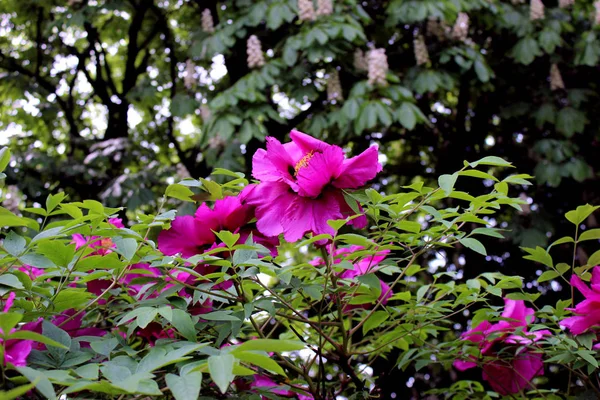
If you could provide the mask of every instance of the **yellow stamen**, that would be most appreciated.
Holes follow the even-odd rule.
[[[294,168],[295,172],[294,176],[298,176],[297,175],[300,169],[307,166],[310,160],[314,155],[314,151],[312,149],[311,151],[301,158],[297,163]]]

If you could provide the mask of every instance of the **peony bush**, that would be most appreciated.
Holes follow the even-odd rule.
[[[381,169],[376,145],[351,158],[343,149],[293,130],[287,144],[267,137],[266,147],[253,154],[253,177],[217,168],[210,178],[186,179],[169,186],[155,214],[127,213],[121,208],[108,208],[95,201],[69,202],[62,192],[48,197],[44,207],[24,208],[20,216],[0,207],[0,225],[5,228],[0,254],[0,361],[3,399],[223,399],[379,399],[378,381],[386,377],[372,375],[371,363],[386,359],[390,369],[410,370],[430,380],[437,369],[453,370],[454,382],[443,387],[435,384],[418,398],[465,399],[529,398],[558,399],[580,396],[599,397],[597,341],[600,320],[600,251],[591,255],[584,266],[575,259],[556,263],[550,253],[553,246],[573,246],[574,255],[579,242],[600,239],[600,229],[583,230],[582,222],[598,207],[582,206],[564,216],[574,224],[575,236],[560,238],[548,248],[524,249],[526,258],[544,268],[537,281],[573,285],[572,297],[539,306],[540,291],[530,291],[520,277],[487,272],[466,281],[455,268],[438,269],[427,260],[442,249],[455,247],[486,254],[481,238],[500,240],[503,236],[494,219],[506,207],[520,208],[523,201],[509,196],[511,185],[530,185],[527,175],[511,174],[511,163],[493,156],[466,163],[460,171],[440,177],[436,188],[417,181],[399,193],[383,193],[368,187]],[[477,196],[458,190],[462,179],[485,179],[488,192]],[[184,203],[199,203],[193,215],[180,215],[174,208]],[[0,153],[0,170],[6,169],[11,155],[6,147]],[[567,385],[557,386],[551,376],[568,374]]]

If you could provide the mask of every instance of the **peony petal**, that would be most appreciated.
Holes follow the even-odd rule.
[[[515,357],[511,362],[500,360],[485,364],[483,368],[483,378],[489,382],[493,390],[503,395],[515,394],[531,386],[531,380],[536,376],[543,375],[543,363],[540,355],[527,352]]]
[[[280,217],[285,239],[289,242],[294,242],[302,238],[306,232],[311,232],[316,235],[323,234],[335,234],[335,231],[327,223],[328,220],[340,219],[342,215],[340,211],[339,206],[334,196],[326,192],[320,199],[312,199],[293,195],[292,200],[282,216]]]
[[[201,247],[209,245],[215,241],[215,237],[208,226],[198,219],[191,216],[181,216],[174,219],[171,224],[171,228],[160,233],[158,237],[158,247],[161,252],[166,255],[173,255],[181,253],[183,257],[190,257],[194,255],[202,253]]]
[[[510,300],[512,299],[504,299],[505,303],[505,307],[503,312],[501,316],[503,318],[509,319],[514,321],[506,321],[512,326],[525,326],[532,321],[534,312],[534,310],[526,307],[523,300]]]
[[[344,160],[343,164],[338,171],[338,175],[333,184],[336,188],[351,189],[355,189],[363,186],[369,181],[375,178],[378,173],[382,170],[382,166],[378,160],[379,155],[377,146],[372,146],[357,156]]]
[[[583,315],[569,317],[564,319],[559,324],[569,329],[572,334],[577,335],[583,334],[592,328],[596,326],[600,326],[600,314],[597,308],[595,312],[596,313]]]
[[[324,142],[306,134],[296,130],[292,130],[290,133],[290,137],[293,142],[301,149],[304,154],[308,153],[312,151],[322,151],[331,145]]]
[[[243,197],[243,201],[248,204],[256,206],[255,212],[257,220],[256,226],[260,233],[266,236],[277,236],[284,231],[282,220],[289,204],[298,196],[290,192],[290,187],[284,183],[278,182],[266,182],[251,187],[244,190]]]
[[[122,219],[120,218],[110,218],[108,221],[110,224],[117,228],[125,228],[124,224],[122,223]]]
[[[464,371],[468,369],[477,367],[477,362],[459,360],[455,360],[453,364],[454,367],[460,371]]]
[[[5,301],[3,311],[4,313],[8,313],[14,302],[15,296],[16,298],[16,293],[12,291],[11,291]]]
[[[5,346],[4,353],[5,362],[10,363],[18,367],[26,366],[26,360],[29,355],[31,351],[33,346],[33,342],[29,340],[8,340]]]
[[[570,281],[571,285],[578,289],[582,294],[585,298],[591,297],[595,294],[594,293],[577,275],[573,274],[571,277]]]
[[[297,180],[299,188],[298,192],[301,196],[312,197],[314,198],[320,195],[324,187],[330,183],[334,177],[335,172],[343,162],[344,158],[343,151],[340,147],[334,146],[330,146],[321,152],[314,153],[307,161],[306,166],[301,166],[297,171]]]
[[[285,147],[276,139],[272,137],[266,137],[267,145],[266,150],[260,149],[255,152],[252,161],[252,175],[261,182],[292,181],[292,177],[290,173],[293,170],[295,163],[292,158],[288,153]]]
[[[213,230],[218,231],[225,229],[234,232],[238,230],[248,223],[253,217],[253,207],[246,205],[242,205],[240,198],[233,196],[229,196],[216,201],[213,208],[212,213],[214,217],[218,222],[218,226],[214,227]]]

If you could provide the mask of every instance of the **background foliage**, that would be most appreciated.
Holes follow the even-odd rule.
[[[152,211],[167,185],[185,176],[206,177],[218,166],[250,173],[250,159],[267,134],[283,140],[292,127],[342,145],[355,154],[378,142],[385,167],[374,187],[389,194],[415,182],[429,183],[464,166],[462,162],[493,154],[511,160],[519,172],[535,176],[535,185],[513,187],[509,193],[530,203],[521,211],[510,209],[487,221],[493,226],[509,229],[506,240],[485,241],[487,256],[465,251],[461,246],[424,254],[421,264],[442,265],[469,280],[486,271],[522,274],[526,290],[542,291],[549,304],[562,297],[564,284],[535,281],[542,269],[522,260],[520,246],[546,246],[557,238],[572,234],[572,226],[562,218],[565,212],[585,203],[598,204],[597,159],[597,66],[600,55],[596,11],[591,1],[576,0],[572,6],[560,7],[557,1],[545,0],[543,17],[532,21],[529,1],[445,0],[335,1],[333,15],[321,15],[313,21],[299,21],[297,0],[225,1],[63,1],[5,0],[0,5],[0,127],[14,154],[6,179],[5,206],[44,204],[49,193],[65,192],[71,201],[95,199],[110,207],[127,206],[121,217],[135,219],[135,210]],[[367,73],[353,64],[356,49],[385,48],[389,67],[386,86],[367,84]],[[266,62],[261,68],[247,68],[247,40],[252,34],[260,39]],[[456,187],[473,195],[483,194],[494,180],[464,179]],[[327,100],[327,80],[338,70],[343,99]],[[417,66],[413,40],[423,34],[430,61]],[[467,37],[455,37],[452,27],[461,11],[469,15]],[[564,88],[551,89],[550,72],[553,63],[561,70]],[[577,258],[583,266],[594,248],[585,243],[577,247]],[[202,29],[202,13],[208,8],[214,22],[214,33]],[[572,248],[562,244],[554,248],[562,258],[571,257]],[[440,34],[430,19],[444,22],[449,27]],[[190,71],[187,60],[194,64],[194,83],[184,82]],[[584,223],[587,229],[598,225],[592,214]],[[442,199],[448,207],[459,205],[457,198]],[[380,376],[387,367],[374,365]]]

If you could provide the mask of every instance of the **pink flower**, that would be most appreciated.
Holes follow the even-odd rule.
[[[345,218],[355,214],[344,198],[343,191],[360,188],[376,176],[382,167],[378,160],[378,147],[371,147],[356,157],[346,159],[342,148],[328,144],[293,129],[290,134],[292,142],[282,144],[275,138],[267,137],[267,150],[260,149],[253,155],[253,176],[261,183],[249,186],[241,193],[244,201],[256,207],[257,229],[266,236],[277,236],[282,233],[288,242],[294,242],[302,238],[307,231],[315,234],[334,233],[333,229],[327,224],[328,220]],[[366,218],[362,216],[351,221],[354,226],[361,227],[366,226]]]
[[[522,390],[531,386],[531,381],[534,377],[544,375],[542,356],[527,350],[521,351],[512,357],[507,357],[509,353],[514,355],[515,351],[507,352],[512,347],[517,350],[519,346],[532,344],[540,340],[545,335],[552,334],[547,330],[532,332],[527,332],[527,326],[533,319],[534,310],[525,306],[524,301],[505,299],[505,308],[501,316],[504,320],[494,324],[484,321],[462,335],[462,339],[478,344],[479,350],[484,358],[479,362],[483,364],[483,378],[489,382],[493,390],[503,395],[518,393]],[[472,357],[470,361],[456,360],[453,366],[461,371],[479,366],[476,358]],[[528,337],[516,334],[518,330]]]
[[[108,221],[110,224],[117,228],[122,229],[120,228],[125,228],[124,224],[122,223],[122,219],[118,218],[109,218]]]
[[[299,400],[312,400],[315,398],[307,392],[303,393],[278,388],[283,385],[278,384],[268,377],[258,374],[252,376],[253,381],[250,384],[250,388],[259,388],[264,391],[288,398],[291,398]],[[267,400],[268,398],[264,396],[261,396],[262,399]]]
[[[173,255],[181,253],[182,257],[187,258],[203,253],[215,243],[216,237],[213,232],[218,232],[222,230],[227,230],[231,232],[236,232],[245,226],[253,217],[252,206],[242,205],[239,198],[230,196],[215,202],[213,210],[204,203],[198,208],[194,216],[179,216],[172,221],[170,229],[160,233],[158,239],[159,250],[166,255]]]
[[[560,322],[560,325],[568,328],[575,336],[586,332],[594,327],[600,327],[600,266],[595,266],[592,271],[591,288],[586,285],[577,275],[572,275],[571,280],[571,284],[579,290],[586,299],[576,305],[575,309],[569,309],[577,315],[565,319]]]
[[[18,268],[18,270],[25,273],[30,279],[34,280],[45,273],[43,269],[36,268],[29,265],[22,265],[22,266]]]
[[[72,319],[67,320],[78,312],[74,309],[69,309],[53,317],[51,321],[54,325],[59,327],[68,333],[70,337],[74,338],[84,336],[104,336],[107,332],[99,328],[93,327],[83,328],[83,319],[86,313],[82,312],[78,314]],[[84,348],[87,342],[81,342],[84,343]]]
[[[347,248],[339,248],[334,251],[334,260],[337,264],[345,258],[353,264],[353,270],[347,269],[337,275],[341,278],[352,281],[359,276],[374,272],[379,263],[382,262],[389,253],[389,250],[382,250],[373,255],[361,255],[360,252],[364,251],[365,247],[353,245]],[[384,281],[380,280],[381,292],[379,299],[383,305],[387,304],[388,300],[393,294],[389,286]],[[349,304],[344,307],[344,312],[359,308],[368,309],[373,306],[370,304],[367,303],[363,304]],[[316,266],[324,265],[323,258],[318,258],[310,262]],[[331,245],[327,251],[331,252]]]
[[[4,354],[3,361],[4,365],[11,364],[18,367],[21,366],[26,366],[26,360],[34,346],[34,342],[30,340],[16,339],[10,339],[5,341],[0,338],[0,344],[3,348]],[[9,312],[13,304],[16,295],[14,292],[10,292],[4,303],[3,312],[5,313]],[[41,320],[40,318],[39,320],[22,325],[19,329],[20,330],[34,331],[40,328]],[[14,328],[11,332],[17,331]]]
[[[150,347],[154,347],[157,340],[162,339],[175,338],[175,333],[173,329],[164,329],[159,323],[155,322],[151,322],[145,328],[137,330],[136,335],[137,335],[145,339],[148,343]]]
[[[150,280],[154,277],[156,281],[163,276],[159,269],[143,263],[139,263],[131,265],[128,269],[129,270],[119,282],[119,283],[127,288],[128,292],[131,296],[135,296],[140,293],[143,288],[151,282],[139,283],[131,284],[136,279],[142,279],[144,278]]]
[[[96,236],[86,237],[80,234],[73,234],[72,236],[73,242],[76,246],[76,250],[86,245],[95,250],[88,255],[104,255],[108,254],[112,252],[111,248],[116,247],[110,238],[101,238],[100,236]],[[124,228],[124,226],[121,219],[117,218],[111,218],[107,221],[116,228]]]

